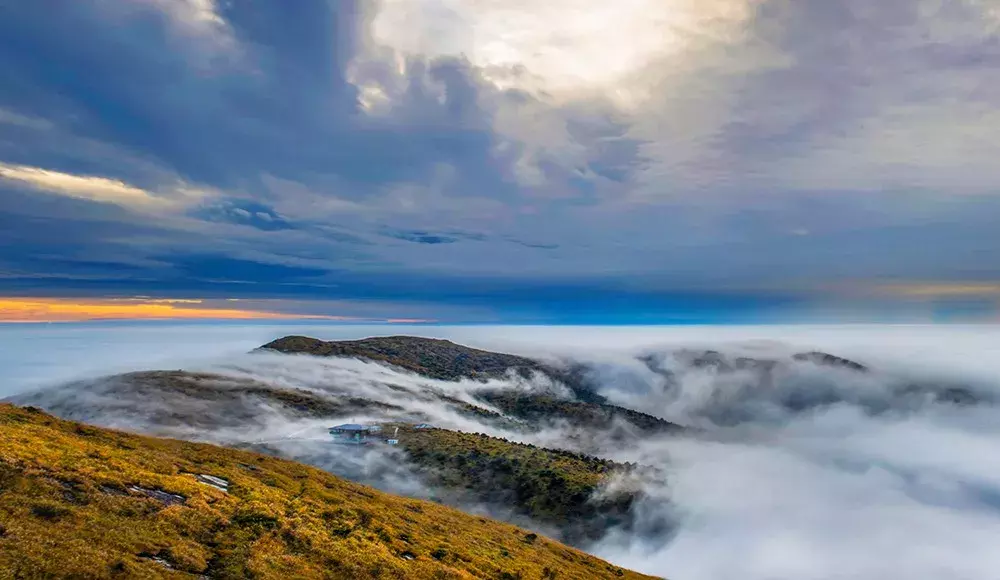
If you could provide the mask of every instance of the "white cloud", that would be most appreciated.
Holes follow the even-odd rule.
[[[811,144],[813,149],[800,157],[785,160],[780,169],[784,186],[802,191],[819,190],[841,190],[877,192],[885,190],[958,194],[997,194],[1000,181],[1000,168],[992,151],[996,135],[1000,134],[1000,113],[992,105],[954,102],[887,107],[876,116],[837,135],[818,136]],[[772,177],[779,174],[778,168],[773,168]]]
[[[167,13],[178,26],[191,33],[219,38],[227,36],[229,32],[228,25],[219,13],[217,0],[130,0],[139,3],[147,3]]]
[[[105,15],[114,19],[146,18],[143,12],[151,10],[158,12],[166,17],[176,44],[175,50],[185,53],[192,64],[201,67],[213,67],[217,57],[233,58],[240,54],[238,43],[228,22],[222,17],[219,0],[97,0]]]
[[[45,131],[50,130],[53,126],[51,122],[41,118],[25,115],[0,107],[0,124],[5,124],[40,131]]]
[[[199,200],[205,196],[208,192],[182,185],[173,188],[165,194],[154,193],[118,180],[99,176],[79,175],[21,165],[8,164],[0,162],[0,179],[27,186],[38,191],[104,203],[108,203],[139,210],[162,210],[183,206]]]
[[[497,81],[509,84],[537,82],[537,89],[553,94],[575,97],[582,93],[594,92],[626,101],[634,97],[631,86],[646,66],[670,56],[681,58],[692,45],[704,41],[706,33],[724,35],[749,18],[756,0],[626,0],[610,3],[593,0],[559,0],[552,2],[535,2],[528,0],[390,0],[382,2],[373,23],[373,36],[378,43],[407,53],[431,56],[464,55],[475,65],[498,73],[503,70],[524,69],[518,78],[509,75]]]
[[[1000,4],[994,0],[891,2],[884,5],[853,0],[831,3],[827,10],[814,3],[783,3],[772,0],[627,0],[613,3],[572,0],[545,2],[485,0],[389,0],[379,4],[370,29],[376,47],[426,57],[463,55],[496,87],[525,89],[537,99],[530,103],[480,103],[495,116],[494,130],[522,148],[514,176],[528,192],[560,188],[541,168],[559,166],[569,174],[586,163],[594,152],[565,130],[567,119],[586,118],[595,111],[580,110],[580,103],[609,103],[631,130],[626,137],[642,142],[642,167],[635,170],[629,189],[611,188],[611,196],[656,202],[683,196],[742,192],[793,191],[797,192],[919,190],[938,194],[995,192],[1000,175],[991,155],[990,137],[1000,130],[1000,120],[990,107],[997,84],[975,59],[1000,34]],[[391,106],[393,95],[362,82],[365,101],[373,112]],[[582,178],[600,184],[592,174]]]

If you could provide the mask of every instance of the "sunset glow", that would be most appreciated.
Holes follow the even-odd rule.
[[[293,314],[244,309],[204,307],[204,301],[193,299],[84,299],[61,298],[0,298],[0,322],[39,322],[62,322],[125,319],[151,320],[162,319],[216,319],[239,320],[295,319],[355,320],[349,317]]]

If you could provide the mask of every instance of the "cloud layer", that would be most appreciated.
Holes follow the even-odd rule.
[[[438,329],[439,333],[482,347],[569,356],[590,366],[604,395],[619,403],[699,428],[698,433],[664,438],[650,437],[623,444],[591,431],[585,441],[605,457],[665,468],[666,482],[646,481],[641,513],[667,517],[678,526],[672,538],[614,531],[589,549],[621,565],[666,577],[700,580],[743,578],[875,579],[888,577],[977,579],[989,576],[997,565],[993,539],[1000,533],[1000,482],[996,458],[998,385],[994,333],[983,328],[931,327],[900,328],[784,327],[697,329],[462,328]],[[94,328],[60,338],[23,332],[18,341],[59,355],[85,351],[87,364],[109,356],[107,337],[179,355],[156,364],[210,371],[228,377],[215,385],[219,390],[249,379],[320,394],[350,394],[395,405],[389,416],[424,414],[439,426],[488,433],[548,446],[574,448],[572,425],[557,425],[538,433],[511,433],[460,414],[428,393],[437,390],[468,401],[474,382],[442,383],[362,361],[267,354],[246,355],[234,349],[252,333],[274,336],[285,329],[170,326],[151,330],[138,327],[114,335]],[[100,380],[92,388],[79,383],[32,402],[57,404],[61,412],[101,423],[224,442],[264,441],[279,451],[405,494],[426,495],[400,457],[374,454],[346,457],[328,442],[324,421],[295,419],[285,411],[249,400],[225,409],[177,393],[161,398],[154,389],[102,398]],[[692,362],[690,356],[709,346],[731,363],[748,356],[778,362],[765,373]],[[868,366],[867,372],[793,359],[789,354],[816,348],[851,357]],[[351,339],[376,332],[372,328],[289,328]],[[931,396],[954,384],[969,390],[977,399],[960,403]],[[188,358],[196,346],[205,356],[213,347],[218,355],[195,362]],[[147,356],[135,349],[122,353],[133,360]],[[199,418],[189,426],[175,422],[185,415]],[[206,428],[200,421],[217,421],[217,429]],[[904,388],[922,384],[928,392]]]

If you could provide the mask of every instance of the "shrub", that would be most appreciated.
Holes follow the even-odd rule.
[[[278,519],[268,514],[253,512],[236,514],[231,520],[234,525],[255,529],[269,530],[278,526]]]
[[[47,520],[54,520],[62,518],[70,513],[69,509],[51,502],[41,502],[33,505],[32,504],[31,511],[34,515]]]

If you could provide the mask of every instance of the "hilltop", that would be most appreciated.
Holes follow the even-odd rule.
[[[682,427],[651,415],[611,404],[587,381],[581,368],[572,366],[561,368],[525,357],[476,349],[445,340],[406,336],[377,337],[350,341],[327,341],[301,336],[287,336],[263,345],[259,350],[327,357],[347,357],[392,365],[425,377],[440,380],[479,379],[502,378],[513,373],[527,378],[534,372],[569,388],[576,400],[568,400],[548,394],[505,389],[478,392],[475,397],[482,402],[496,407],[508,416],[523,420],[531,427],[553,420],[568,420],[582,429],[605,429],[622,422],[630,424],[637,431],[648,433],[679,433]],[[489,415],[488,411],[466,407],[465,411]]]
[[[409,336],[376,337],[346,341],[327,341],[301,336],[286,336],[262,346],[258,350],[268,350],[291,354],[307,354],[315,356],[350,357],[393,365],[428,378],[451,381],[467,378],[479,380],[501,378],[512,373],[528,378],[533,373],[544,375],[567,386],[580,401],[605,403],[606,399],[597,393],[594,387],[586,381],[578,367],[561,368],[526,357],[477,349],[457,344],[448,340]]]
[[[470,515],[433,503],[389,495],[302,464],[245,451],[202,444],[134,435],[58,419],[35,409],[0,405],[0,572],[0,577],[173,578],[437,578],[546,579],[647,578],[514,526]]]
[[[461,378],[499,378],[511,371],[527,376],[531,371],[546,372],[546,368],[540,362],[524,357],[470,348],[447,340],[408,336],[378,337],[346,341],[325,341],[303,336],[287,336],[263,345],[260,349],[271,350],[288,354],[309,354],[315,356],[329,356],[352,357],[387,363],[427,377],[442,380],[457,380]]]

